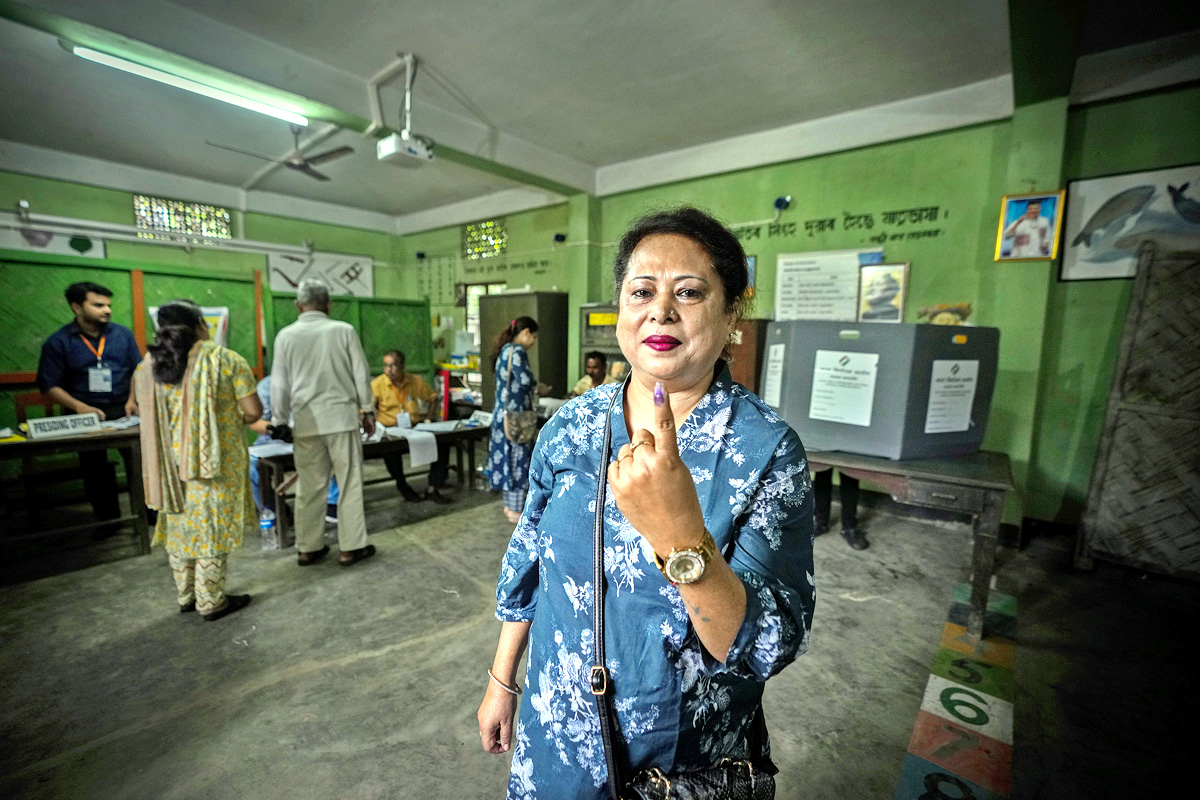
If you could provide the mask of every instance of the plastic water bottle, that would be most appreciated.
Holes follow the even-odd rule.
[[[277,549],[278,545],[276,539],[276,515],[273,509],[264,506],[261,512],[259,521],[262,537],[262,548],[265,550]]]

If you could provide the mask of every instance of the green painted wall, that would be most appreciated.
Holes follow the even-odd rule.
[[[1132,280],[1081,281],[1053,283],[1046,312],[1046,341],[1043,349],[1038,421],[1027,513],[1036,518],[1075,524],[1081,519],[1103,426],[1116,358],[1132,287]],[[1077,108],[1069,112],[1064,167],[1066,181],[1200,163],[1200,86],[1189,87]]]
[[[252,240],[299,246],[311,239],[318,250],[370,255],[375,259],[376,295],[382,297],[398,297],[399,283],[393,263],[396,237],[386,233],[246,212],[240,231],[235,220],[235,235]],[[20,199],[28,200],[34,213],[71,217],[130,225],[134,224],[132,193],[4,171],[0,171],[0,208],[15,210]],[[107,245],[108,258],[166,266],[194,268],[215,276],[251,277],[254,269],[266,269],[265,256],[197,248],[190,252],[180,248],[146,243],[109,241]]]
[[[149,243],[109,241],[103,268],[88,259],[64,258],[65,266],[20,264],[20,254],[0,263],[0,305],[5,309],[3,331],[9,344],[0,358],[0,372],[35,371],[42,340],[71,318],[61,292],[70,283],[90,278],[114,290],[114,321],[130,326],[130,269],[145,268],[145,298],[148,306],[173,297],[188,296],[203,304],[226,305],[231,308],[230,345],[254,364],[253,327],[253,287],[248,282],[256,269],[266,270],[265,256],[197,248],[192,251]],[[298,245],[309,238],[319,250],[365,254],[374,257],[377,298],[399,298],[403,287],[394,253],[399,239],[391,234],[248,212],[237,234],[253,240]],[[0,170],[0,208],[16,210],[19,199],[28,200],[34,213],[103,221],[130,225],[134,223],[132,193]],[[421,303],[402,313],[396,327],[405,331],[415,368],[424,371],[430,368],[428,323],[412,334],[411,314],[429,315]],[[0,428],[15,423],[12,396],[23,389],[0,391]],[[291,301],[286,297],[282,305],[294,309]]]
[[[1033,287],[1035,295],[1045,296],[1048,266],[1037,262],[998,264],[992,260],[1001,201],[1010,167],[1012,125],[1006,121],[624,194],[602,200],[604,240],[616,241],[632,219],[653,208],[687,202],[706,209],[736,228],[771,216],[774,198],[791,194],[793,203],[776,224],[754,224],[742,240],[748,254],[757,256],[757,302],[751,316],[769,319],[773,314],[776,257],[783,253],[883,246],[887,261],[911,261],[911,283],[904,321],[915,322],[922,305],[970,301],[975,309],[970,321],[1002,330],[998,380],[984,447],[1009,453],[1017,475],[1027,469],[1032,421],[1030,410],[1035,404],[1041,333],[1029,320],[1040,321],[1043,306],[1024,302]],[[937,222],[890,224],[883,222],[884,211],[938,206]],[[833,231],[818,232],[813,220],[834,219]],[[1005,517],[1014,522],[1021,518],[1018,500]],[[612,277],[605,278],[605,292],[611,297]],[[859,219],[871,214],[871,228]],[[916,231],[937,236],[910,237]]]
[[[456,225],[398,237],[395,252],[399,296],[414,298],[429,297],[432,315],[437,319],[448,316],[454,320],[454,330],[465,329],[465,310],[455,305],[455,284],[504,282],[511,288],[528,286],[533,290],[569,291],[573,248],[569,243],[558,244],[553,241],[554,233],[568,233],[570,218],[568,203],[508,215],[504,218],[508,239],[507,250],[504,255],[469,261],[462,257],[462,225]],[[434,358],[440,361],[448,358],[453,346],[453,335],[434,326]],[[491,334],[485,331],[482,336],[486,340]],[[424,258],[418,260],[417,253],[424,253]]]
[[[1021,488],[1021,500],[1007,509],[1008,522],[1020,514],[1077,523],[1092,471],[1131,281],[1057,283],[1057,265],[1037,262],[998,264],[992,260],[1001,195],[1048,188],[1044,183],[1057,169],[1066,180],[1200,162],[1200,86],[1189,87],[1075,109],[1064,114],[1060,102],[1028,110],[1012,120],[596,199],[581,196],[559,205],[507,216],[509,246],[506,256],[467,263],[461,256],[461,225],[401,237],[257,214],[245,214],[245,237],[294,245],[311,238],[319,249],[370,254],[379,262],[375,277],[378,296],[429,299],[433,317],[448,315],[461,330],[465,313],[453,304],[455,283],[505,281],[511,286],[570,291],[573,318],[580,303],[610,300],[613,245],[631,220],[650,209],[683,203],[698,205],[741,229],[745,247],[758,261],[756,318],[772,316],[776,257],[781,253],[883,245],[888,259],[913,263],[905,321],[915,321],[918,308],[935,303],[970,301],[976,310],[971,321],[1002,330],[1000,372],[985,447],[1010,453]],[[12,208],[21,197],[42,213],[132,223],[129,193],[0,172],[0,207]],[[115,259],[203,269],[213,275],[248,276],[262,257],[116,243],[108,251]],[[914,226],[883,223],[883,212],[937,205],[938,220]],[[448,354],[452,340],[435,327],[433,346],[437,360]],[[791,194],[794,204],[771,225],[773,199]],[[815,220],[835,220],[831,228],[818,232]],[[1053,122],[1054,133],[1039,137],[1036,129]],[[558,232],[569,234],[566,245],[552,242]],[[577,349],[577,330],[570,330],[571,353]]]

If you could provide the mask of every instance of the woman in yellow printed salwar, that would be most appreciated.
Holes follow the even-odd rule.
[[[153,545],[165,545],[174,576],[180,612],[197,611],[210,622],[246,607],[251,596],[224,594],[228,553],[242,544],[245,526],[253,524],[255,516],[249,477],[249,461],[243,426],[260,418],[262,409],[251,370],[242,355],[212,342],[200,308],[194,302],[180,299],[159,307],[157,338],[135,376],[136,396],[139,408],[147,505],[159,510]]]

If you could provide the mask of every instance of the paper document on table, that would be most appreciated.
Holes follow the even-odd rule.
[[[252,445],[248,448],[250,455],[260,458],[292,454],[294,451],[294,444],[281,441],[271,441],[262,444]]]
[[[110,421],[101,421],[100,427],[104,429],[123,430],[140,425],[140,417],[136,415]]]
[[[457,430],[462,421],[459,420],[446,420],[448,421],[426,422],[418,423],[414,428],[419,431],[426,431],[436,433],[442,433],[451,432]]]
[[[437,458],[437,447],[436,438],[433,432],[409,429],[402,431],[402,437],[408,440],[410,460],[411,466],[416,467],[432,464]]]

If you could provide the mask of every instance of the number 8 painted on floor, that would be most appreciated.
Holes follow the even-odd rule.
[[[943,690],[939,695],[939,699],[942,705],[950,714],[969,725],[984,725],[988,723],[990,718],[985,709],[988,704],[984,697],[970,690],[959,687],[952,687]],[[985,708],[974,705],[968,700],[954,699],[955,694],[965,694]],[[959,710],[964,709],[970,711],[968,715]]]

